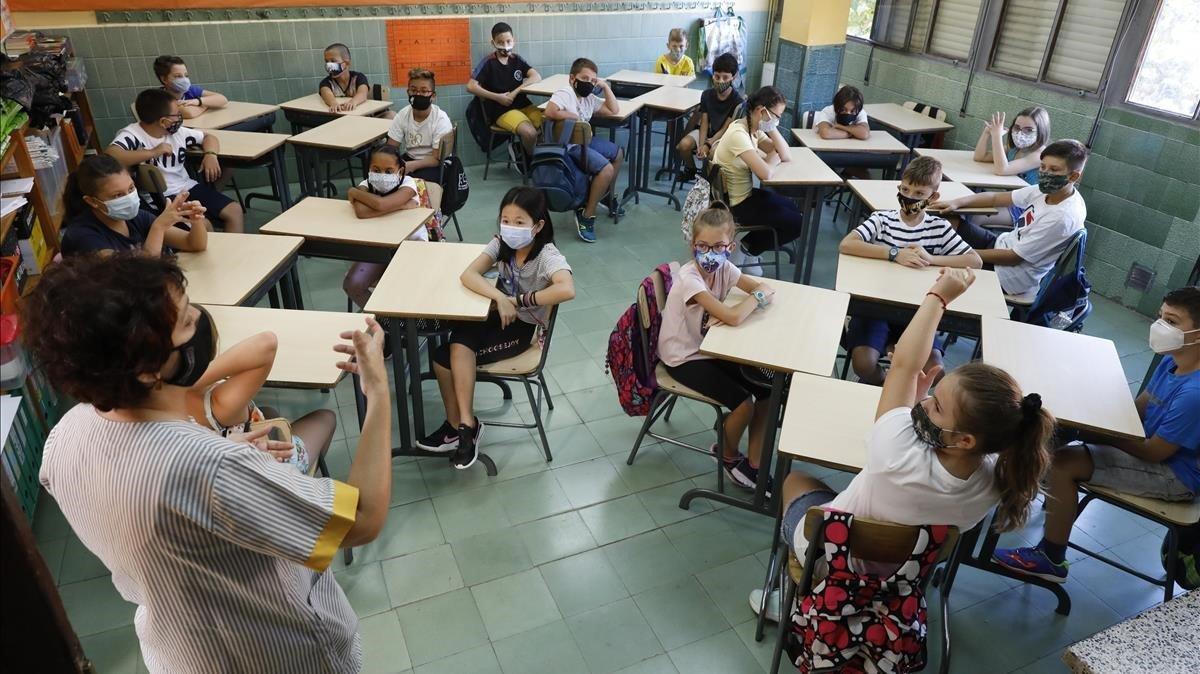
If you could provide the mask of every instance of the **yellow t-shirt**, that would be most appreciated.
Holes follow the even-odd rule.
[[[767,137],[762,131],[757,131],[752,138],[748,130],[746,118],[741,118],[732,122],[718,143],[713,155],[713,160],[720,168],[723,181],[731,206],[739,204],[749,196],[753,186],[753,178],[752,171],[740,156],[748,150],[755,150],[761,156],[765,155],[758,147],[759,143]]]
[[[672,63],[667,55],[663,53],[657,60],[654,67],[654,72],[662,74],[677,75],[695,75],[695,68],[693,60],[688,55],[683,55],[677,63]]]

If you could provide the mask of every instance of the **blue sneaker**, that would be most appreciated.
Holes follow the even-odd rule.
[[[1051,561],[1040,548],[1032,547],[1008,549],[997,549],[993,552],[992,561],[1009,570],[1022,574],[1061,584],[1066,582],[1069,564],[1065,561],[1057,564]]]
[[[611,198],[603,204],[604,205],[612,217],[617,218],[624,217],[626,214],[625,210],[621,204],[619,199]]]
[[[585,217],[581,209],[575,210],[575,219],[579,236],[584,242],[593,243],[596,241],[595,230],[595,216],[589,217]]]

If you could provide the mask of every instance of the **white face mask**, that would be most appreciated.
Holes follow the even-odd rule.
[[[1011,136],[1014,146],[1020,149],[1024,149],[1032,146],[1036,143],[1037,137],[1036,131],[1032,132],[1028,132],[1014,131]]]
[[[392,174],[372,172],[368,174],[368,182],[370,186],[376,193],[383,194],[387,194],[394,190],[400,185],[401,179],[400,174]]]
[[[1164,354],[1179,350],[1185,346],[1185,335],[1195,332],[1200,332],[1200,329],[1188,331],[1184,331],[1160,318],[1151,325],[1149,335],[1149,346],[1155,353]]]
[[[769,117],[764,117],[759,123],[759,130],[767,134],[774,132],[778,126],[779,120]]]
[[[522,248],[532,243],[535,235],[533,229],[529,228],[506,225],[500,224],[500,236],[502,241],[511,248],[515,250]]]
[[[136,217],[140,209],[140,198],[136,190],[126,195],[109,200],[103,202],[106,210],[106,214],[112,219],[120,221],[127,221]]]

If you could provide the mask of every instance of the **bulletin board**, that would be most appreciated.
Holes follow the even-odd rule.
[[[437,83],[449,85],[466,84],[471,76],[469,19],[465,18],[449,18],[445,19],[394,19],[385,21],[391,81],[393,87],[407,87],[409,69],[416,67],[428,68],[436,74]]]

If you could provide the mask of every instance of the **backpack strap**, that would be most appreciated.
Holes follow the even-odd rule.
[[[562,120],[562,130],[557,141],[553,137],[553,133],[554,121],[546,119],[543,124],[543,144],[550,145],[567,146],[575,128],[576,120]]]

